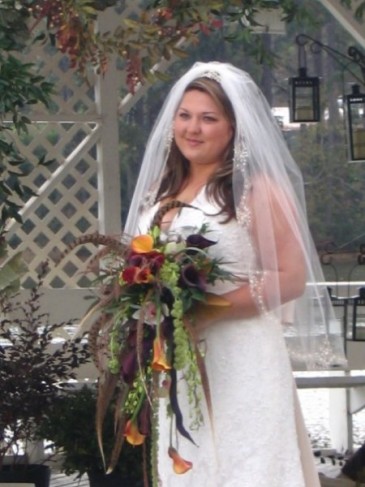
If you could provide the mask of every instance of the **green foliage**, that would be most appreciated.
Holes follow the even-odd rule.
[[[19,290],[20,284],[20,279],[26,271],[27,267],[22,259],[21,253],[16,253],[2,266],[0,266],[0,296],[8,296],[13,294]],[[0,244],[3,247],[7,246],[4,239]],[[1,256],[0,259],[1,262]]]
[[[51,93],[52,95],[53,85],[45,80],[43,77],[34,73],[34,65],[30,63],[23,63],[11,55],[3,56],[0,57],[0,114],[10,113],[14,126],[17,132],[27,131],[27,126],[31,121],[26,117],[20,114],[20,110],[24,110],[28,106],[40,102],[47,106]]]
[[[15,294],[19,290],[21,277],[26,273],[27,269],[20,252],[16,253],[9,260],[8,257],[7,242],[5,238],[5,231],[0,229],[0,302],[7,297]]]
[[[341,0],[341,3],[348,8],[351,8],[353,5],[355,8],[355,13],[354,15],[356,19],[361,20],[362,20],[364,15],[365,9],[365,1],[357,1],[356,3],[352,0]]]
[[[51,441],[53,445],[62,455],[61,459],[62,463],[61,468],[68,475],[76,473],[80,476],[86,473],[95,472],[103,472],[104,467],[97,440],[95,425],[96,403],[96,387],[86,385],[81,388],[62,391],[54,402],[49,410],[45,419],[38,429],[39,438],[45,438]],[[142,479],[142,458],[141,451],[126,443],[123,446],[122,453],[116,469],[121,473],[123,477],[128,477],[132,486]],[[114,433],[114,405],[111,405],[107,412],[104,425],[104,447],[105,453],[109,458],[112,448],[112,441]]]
[[[38,285],[30,291],[29,296],[24,302],[15,297],[1,299],[0,336],[0,437],[1,441],[0,452],[0,469],[5,455],[12,451],[16,454],[18,441],[31,442],[36,436],[36,429],[41,424],[50,408],[57,399],[59,394],[57,383],[74,379],[79,366],[90,361],[89,353],[86,345],[81,339],[67,339],[57,346],[53,342],[55,333],[69,323],[50,323],[48,315],[41,312],[41,291],[42,279]]]
[[[31,37],[27,23],[29,16],[29,11],[25,4],[22,5],[21,3],[15,0],[2,0],[0,3],[0,51],[20,51],[25,48]]]
[[[47,106],[53,91],[53,85],[45,80],[42,76],[35,74],[33,65],[29,63],[24,64],[13,56],[5,53],[0,53],[0,178],[0,226],[4,226],[6,221],[11,218],[21,221],[20,212],[24,201],[34,194],[31,188],[22,182],[23,178],[29,175],[35,166],[20,153],[13,140],[13,131],[19,135],[26,132],[31,121],[24,113],[27,107],[39,103]],[[51,162],[42,157],[38,159],[38,164],[45,164]]]

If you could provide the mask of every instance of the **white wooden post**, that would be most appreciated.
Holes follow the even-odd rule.
[[[99,228],[102,233],[113,235],[118,235],[121,231],[121,208],[120,185],[119,141],[118,120],[118,113],[120,77],[116,68],[115,57],[113,56],[110,61],[107,71],[103,76],[99,74],[95,90],[97,111],[101,116],[101,136],[97,147],[98,153],[98,190],[101,197],[99,204]],[[98,24],[100,32],[111,31],[117,26],[121,19],[115,13],[114,9],[109,8],[99,15]]]

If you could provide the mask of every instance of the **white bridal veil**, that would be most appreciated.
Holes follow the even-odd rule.
[[[125,233],[134,234],[140,211],[153,204],[164,170],[170,147],[173,118],[186,88],[189,83],[198,77],[209,77],[219,82],[229,99],[234,110],[236,121],[232,180],[237,218],[240,224],[249,226],[252,218],[258,220],[255,248],[258,264],[248,272],[252,292],[262,312],[266,309],[275,310],[282,321],[290,355],[296,367],[317,368],[337,367],[346,365],[343,349],[343,331],[339,322],[335,318],[317,254],[308,227],[303,183],[301,173],[290,153],[278,125],[272,115],[270,107],[260,90],[247,73],[229,64],[213,62],[203,63],[198,62],[175,83],[166,100],[149,138],[126,224]],[[273,185],[278,196],[276,201],[302,248],[307,272],[307,284],[304,294],[298,299],[283,306],[277,273],[278,269],[277,250],[273,231],[272,192]],[[265,296],[265,307],[262,297],[262,289],[270,287],[269,297]],[[259,176],[260,180],[259,191],[253,189]],[[246,204],[249,197],[250,205]]]

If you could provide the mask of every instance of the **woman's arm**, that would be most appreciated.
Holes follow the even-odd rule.
[[[293,217],[296,221],[296,214],[287,196],[271,182],[263,178],[258,178],[253,185],[248,200],[252,217],[252,228],[253,244],[257,251],[258,256],[262,255],[268,257],[266,262],[259,262],[264,272],[257,275],[256,297],[248,282],[233,291],[223,294],[229,305],[225,307],[215,307],[203,306],[198,310],[195,320],[198,327],[205,327],[214,322],[226,318],[250,318],[260,314],[261,310],[258,304],[257,294],[261,294],[263,304],[266,309],[270,309],[299,297],[304,291],[306,279],[305,262],[299,235],[294,233],[293,226]]]

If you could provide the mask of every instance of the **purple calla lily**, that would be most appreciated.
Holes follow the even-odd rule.
[[[137,359],[136,350],[137,349],[133,348],[126,353],[122,360],[121,365],[121,375],[124,382],[129,385],[132,385],[136,375],[137,369]]]
[[[205,291],[206,287],[206,280],[204,276],[197,269],[193,264],[188,264],[181,268],[181,284],[187,287],[193,287],[197,288],[202,291]]]
[[[206,238],[202,235],[198,234],[193,234],[189,236],[188,236],[186,240],[186,245],[189,247],[195,247],[200,249],[204,249],[211,246],[216,244],[217,243],[213,241]]]
[[[143,404],[139,413],[138,418],[138,424],[139,430],[141,434],[147,436],[150,434],[151,430],[151,408],[149,400],[146,399]]]

